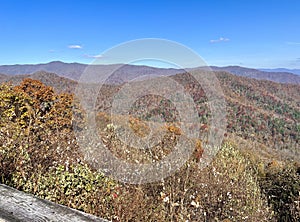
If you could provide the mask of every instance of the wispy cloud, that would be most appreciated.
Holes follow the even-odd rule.
[[[214,43],[227,42],[231,40],[229,38],[219,37],[221,38],[217,39],[210,40],[210,43]]]
[[[300,45],[300,42],[286,42],[286,44],[291,45]]]
[[[84,54],[83,56],[87,58],[92,58],[97,59],[105,57],[104,56],[100,54],[101,55],[94,55]]]
[[[84,48],[80,45],[69,45],[68,48],[73,49],[81,49]]]
[[[300,58],[294,58],[296,59],[287,60],[286,64],[290,67],[291,67],[295,68],[300,69],[298,68],[300,63]]]

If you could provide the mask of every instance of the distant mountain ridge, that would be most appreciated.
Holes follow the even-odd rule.
[[[59,74],[57,75],[68,78],[74,80],[78,80],[85,71],[87,67],[91,67],[90,65],[78,63],[66,63],[58,61],[43,64],[25,65],[4,65],[0,66],[0,73],[7,75],[18,75],[31,74],[42,71]],[[114,74],[111,81],[119,83],[130,80],[137,77],[144,75],[165,75],[163,76],[173,75],[185,72],[185,69],[163,68],[159,68],[147,66],[128,65],[117,64],[113,65],[94,65],[93,68],[96,75],[99,70],[102,72],[110,72],[115,69],[119,68]],[[237,66],[233,66],[221,67],[211,66],[210,68],[215,71],[225,71],[231,73],[235,75],[258,79],[274,81],[274,82],[300,84],[300,76],[292,73],[286,72],[279,72],[279,70],[271,72]],[[192,69],[209,69],[209,67],[200,67]]]
[[[172,75],[184,72],[184,70],[178,69],[164,69],[147,66],[127,65],[120,64],[104,65],[91,65],[76,63],[66,63],[58,61],[48,63],[44,64],[22,65],[4,65],[0,66],[0,73],[8,75],[17,75],[32,74],[41,71],[58,74],[60,76],[68,78],[74,80],[78,80],[88,67],[93,67],[93,71],[97,74],[97,72],[110,72],[114,71],[115,81],[117,76],[121,82],[143,75]]]
[[[55,73],[61,76],[64,76],[73,79],[78,79],[88,65],[77,63],[65,63],[58,61],[53,61],[53,62],[42,64],[36,64],[14,65],[4,65],[0,66],[0,73],[2,73],[8,75],[15,75],[32,74],[39,71],[44,71],[52,73]]]
[[[269,69],[265,68],[261,68],[258,70],[269,72],[285,72],[292,73],[298,75],[300,75],[300,69],[295,69],[279,68]]]
[[[285,72],[271,72],[263,71],[256,69],[242,67],[238,66],[233,66],[221,67],[211,66],[212,70],[217,71],[225,71],[231,73],[235,75],[252,78],[262,80],[268,80],[280,83],[287,83],[300,84],[300,76],[296,75],[296,74]]]

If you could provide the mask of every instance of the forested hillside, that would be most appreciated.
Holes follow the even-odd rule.
[[[86,116],[73,94],[77,82],[43,72],[36,75],[39,80],[17,77],[11,80],[12,84],[5,82],[0,87],[0,176],[1,182],[37,196],[115,221],[257,221],[257,217],[262,221],[300,221],[300,165],[299,161],[300,117],[300,85],[283,84],[240,77],[224,72],[216,73],[222,87],[227,104],[227,131],[221,148],[209,166],[200,169],[198,164],[205,150],[207,134],[210,128],[210,112],[205,94],[200,85],[188,74],[178,74],[171,77],[184,86],[185,90],[191,94],[196,106],[201,126],[199,138],[190,138],[195,148],[191,157],[175,174],[166,178],[162,181],[146,184],[134,185],[121,183],[97,170],[84,156],[76,139],[74,129],[81,131],[86,125]],[[178,116],[171,103],[163,98],[152,96],[143,97],[132,106],[129,122],[124,122],[123,116],[113,117],[119,121],[112,123],[110,112],[113,96],[123,85],[104,85],[99,94],[97,106],[97,118],[98,136],[106,146],[115,156],[128,162],[147,163],[161,160],[171,152],[181,136],[185,136],[180,127]],[[149,132],[149,124],[153,123],[159,114],[166,123],[156,130],[163,135],[160,141],[150,150],[136,149],[118,139],[116,123],[129,126],[137,136],[142,137]],[[148,108],[152,112],[143,113],[141,108]],[[157,103],[156,109],[149,108],[152,103]],[[143,88],[143,82],[136,82],[139,86]]]

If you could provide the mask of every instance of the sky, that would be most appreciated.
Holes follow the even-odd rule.
[[[300,68],[300,0],[188,0],[184,1],[158,0],[147,1],[137,0],[48,0],[0,0],[0,65],[19,64],[34,64],[55,61],[87,63],[93,62],[94,57],[115,46],[124,42],[144,38],[160,38],[177,42],[193,50],[209,65],[225,66],[234,65],[257,68]]]

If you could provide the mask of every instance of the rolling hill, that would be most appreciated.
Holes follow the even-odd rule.
[[[296,84],[284,84],[266,80],[260,80],[231,74],[225,71],[214,71],[217,77],[225,94],[227,105],[228,132],[247,140],[256,142],[264,147],[268,147],[269,153],[283,153],[282,158],[295,158],[295,152],[299,154],[299,150],[300,132],[299,128],[300,116],[300,85]],[[49,86],[52,86],[58,92],[74,92],[77,82],[73,80],[43,71],[39,71],[29,75],[0,75],[0,82],[11,82],[15,85],[19,84],[24,78],[30,78],[38,80]],[[192,83],[188,73],[172,74],[170,77],[182,84],[195,100],[195,103],[201,106],[205,100],[204,92],[198,84]],[[108,112],[112,105],[112,97],[120,88],[127,79],[123,78],[120,84],[107,84],[102,88],[101,95],[98,99],[98,110]],[[200,115],[209,116],[209,109],[201,107],[198,111]],[[154,101],[150,98],[146,98],[141,104],[146,107]],[[124,71],[120,70],[121,74],[126,76],[128,69],[132,70],[132,66],[126,66]],[[136,67],[135,73],[126,78],[137,77],[139,73],[137,71],[142,67]],[[203,72],[200,70],[194,70],[193,72]],[[143,82],[135,83],[143,86]],[[157,110],[157,112],[164,112],[163,110]],[[160,109],[164,109],[167,107],[160,107]],[[208,120],[202,123],[207,124]],[[115,79],[119,76],[114,76]]]
[[[8,75],[0,74],[0,83],[8,82],[14,84],[12,85],[17,85],[21,83],[24,79],[29,78],[33,79],[38,80],[45,84],[45,85],[54,87],[57,92],[73,92],[77,84],[77,82],[73,80],[63,77],[60,76],[54,73],[51,73],[43,71],[38,71],[32,74],[16,75]]]

